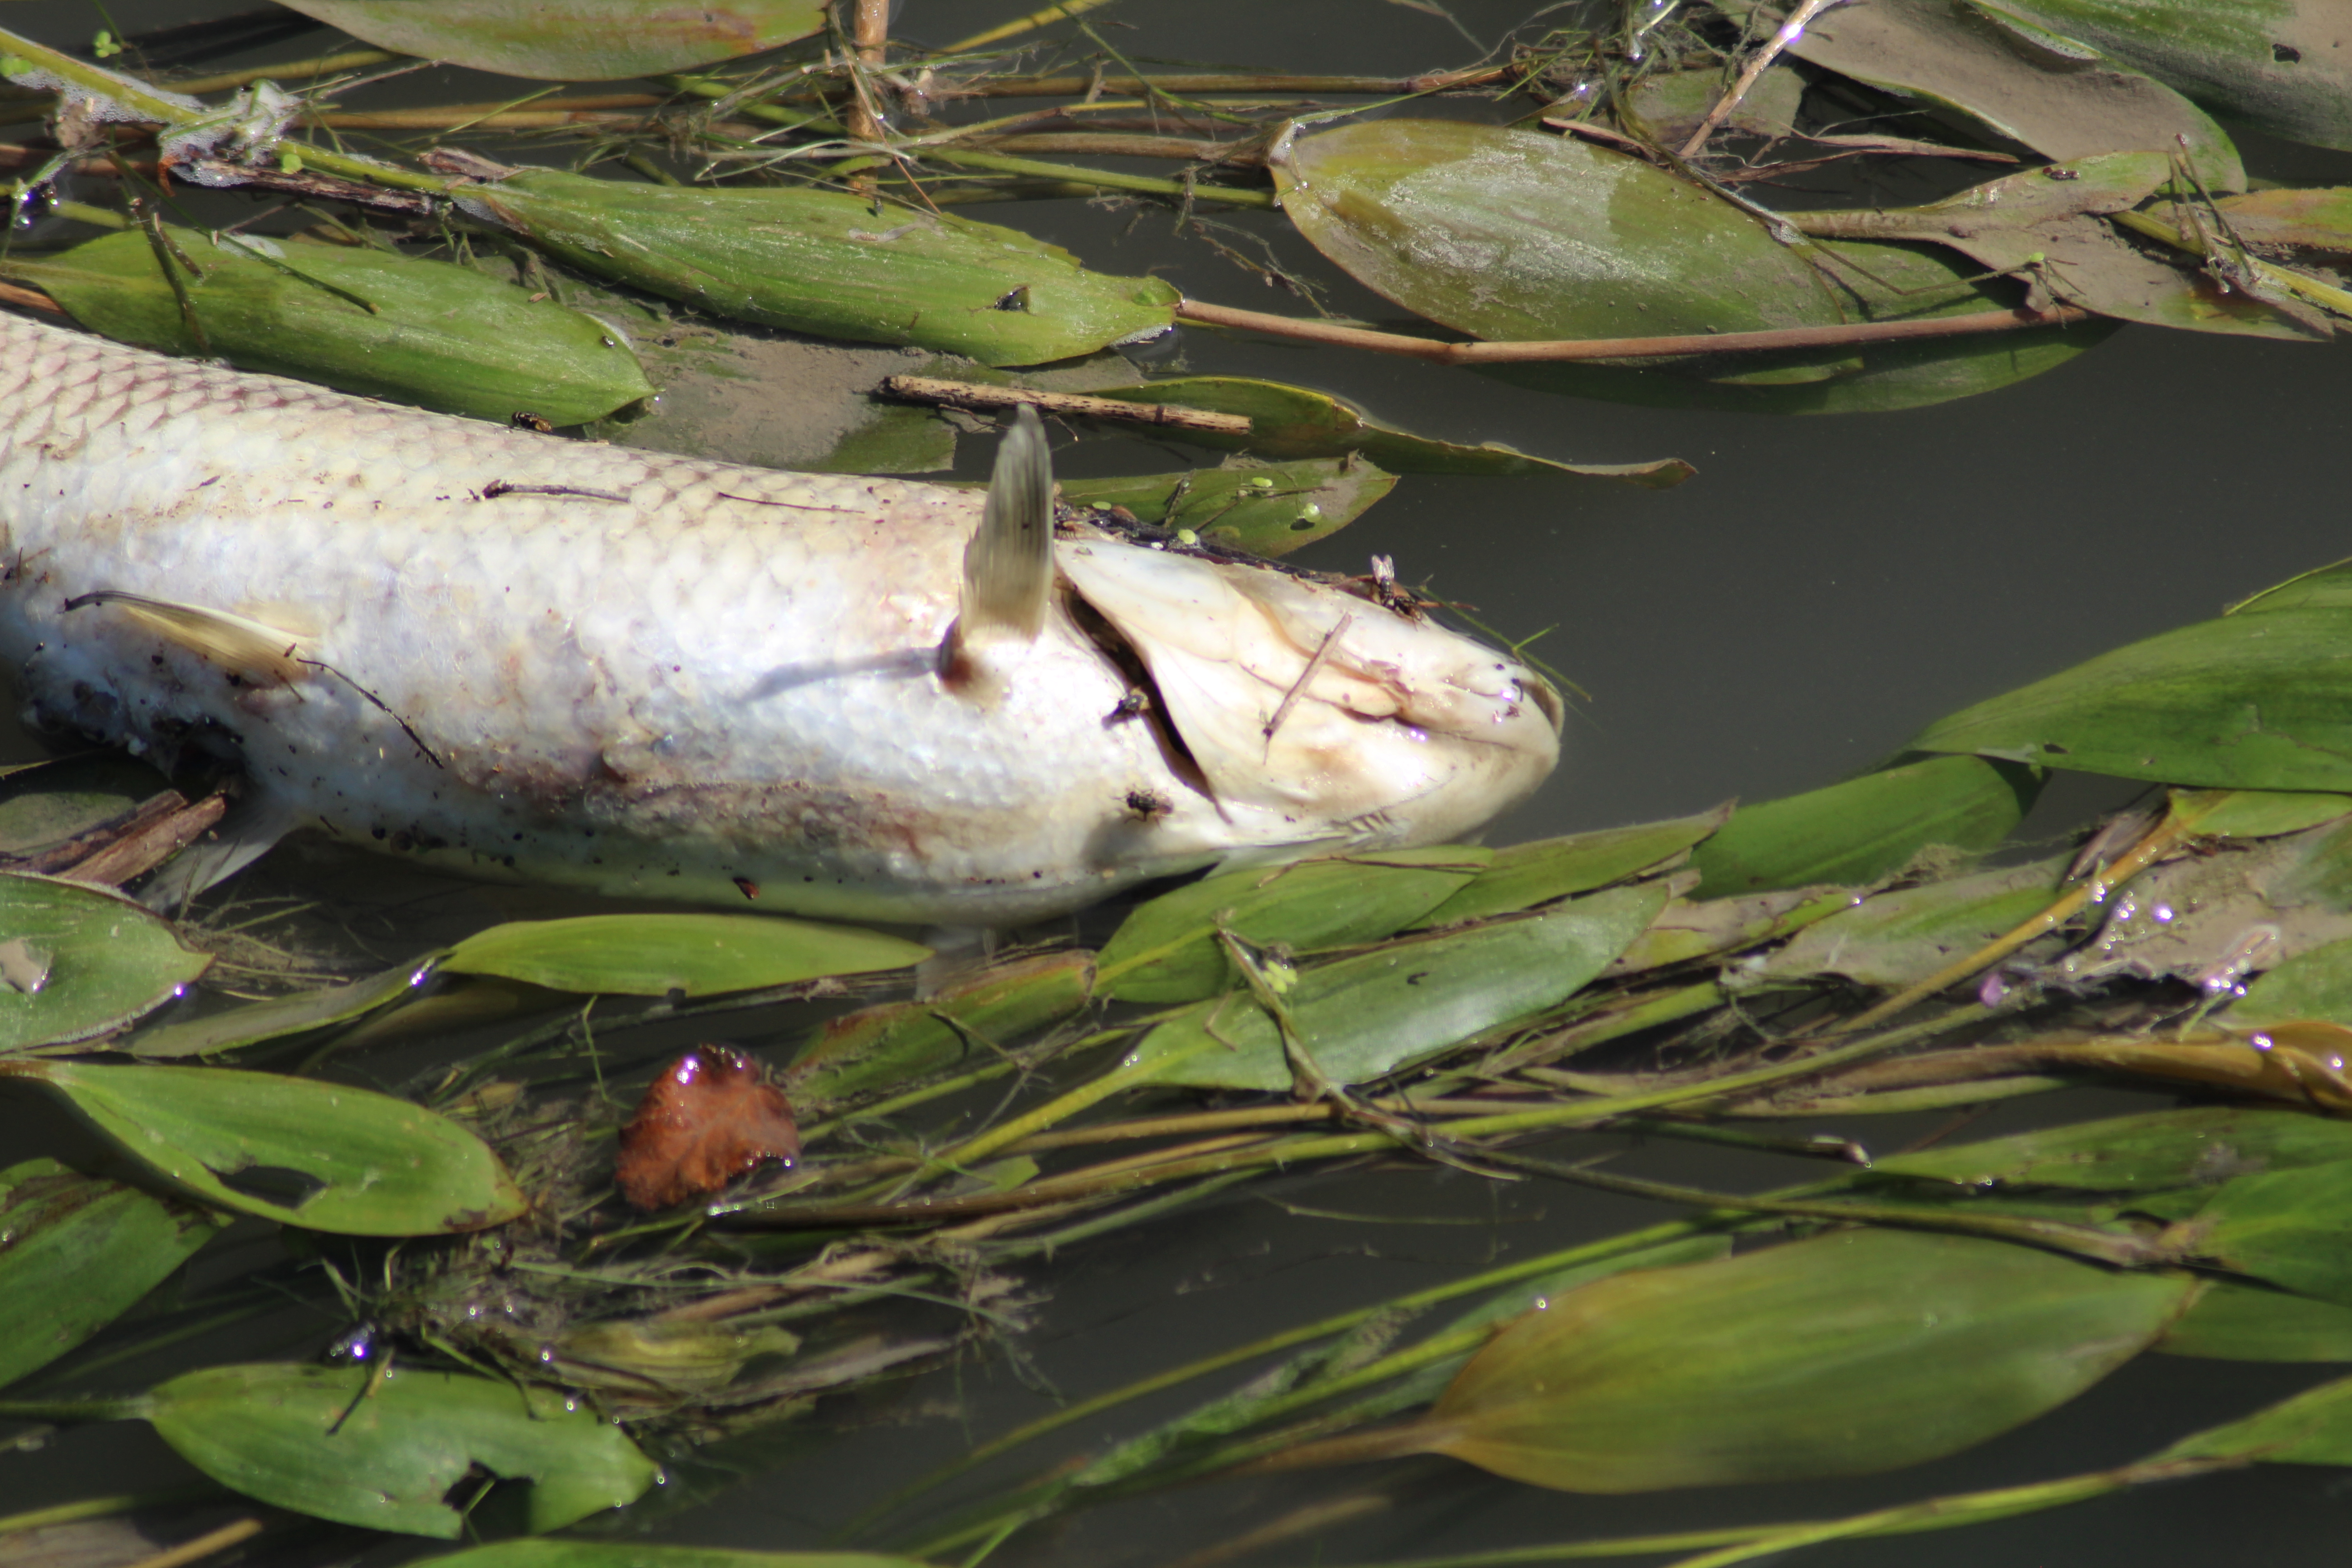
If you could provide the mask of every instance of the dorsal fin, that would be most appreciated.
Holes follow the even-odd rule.
[[[1054,487],[1050,453],[1043,427],[1034,409],[1023,406],[1000,447],[980,527],[965,548],[960,628],[967,640],[995,633],[1033,639],[1044,626],[1054,574],[1052,504]]]
[[[304,667],[294,656],[302,638],[298,634],[233,613],[148,597],[115,590],[100,590],[67,601],[67,611],[91,605],[114,605],[155,634],[258,684],[290,685],[304,676]]]

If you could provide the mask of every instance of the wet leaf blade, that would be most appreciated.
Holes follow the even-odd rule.
[[[2243,1175],[2225,1183],[2194,1215],[2198,1255],[2220,1266],[2301,1294],[2343,1305],[2352,1305],[2352,1158],[2297,1169]]]
[[[1635,886],[1591,894],[1527,918],[1384,945],[1378,951],[1304,970],[1286,1001],[1304,1044],[1325,1076],[1341,1085],[1369,1081],[1490,1027],[1554,1006],[1598,975],[1654,919],[1669,896],[1663,886]],[[1161,1063],[1151,1081],[1198,1087],[1277,1091],[1292,1086],[1293,1071],[1272,1018],[1244,997],[1227,996],[1202,1003],[1155,1027],[1137,1048],[1138,1059]]]
[[[2066,1402],[2155,1340],[2193,1291],[2188,1279],[2116,1273],[2030,1248],[1961,1237],[1864,1229],[1842,1232],[1715,1262],[1615,1277],[1565,1295],[1499,1333],[1462,1372],[1429,1417],[1430,1447],[1517,1479],[1574,1491],[1612,1492],[1869,1473],[1961,1450]]]
[[[44,1157],[0,1170],[0,1387],[4,1387],[70,1351],[142,1298],[204,1245],[226,1220],[208,1211],[153,1196],[117,1182],[82,1174]]]
[[[990,965],[979,978],[922,1001],[884,1004],[835,1017],[812,1031],[784,1075],[785,1085],[798,1101],[824,1105],[881,1089],[908,1086],[987,1051],[991,1045],[1009,1047],[1080,1011],[1093,993],[1094,961],[1083,952],[1054,952]]]
[[[2352,1462],[2352,1377],[2326,1383],[2232,1423],[2191,1435],[2155,1457],[2158,1459],[2209,1458],[2256,1459],[2265,1462],[2339,1465]]]
[[[170,1022],[139,1031],[126,1044],[131,1055],[144,1060],[164,1060],[210,1055],[349,1022],[415,994],[435,970],[431,955],[359,982],[264,1000],[194,1019]]]
[[[919,346],[963,354],[990,366],[1033,364],[1080,355],[1171,326],[1175,291],[1162,282],[1087,272],[1066,253],[1015,231],[908,208],[875,214],[867,202],[853,195],[801,188],[709,188],[635,185],[532,168],[465,194],[460,204],[476,216],[500,224],[582,270],[726,316],[822,336]]]
[[[1685,817],[1523,843],[1498,849],[1484,870],[1415,923],[1435,927],[1517,911],[1612,883],[1640,872],[1662,868],[1723,826],[1733,813],[1728,802],[1723,807]]]
[[[2231,1027],[2259,1027],[2300,1020],[2319,1020],[2352,1026],[2352,937],[2318,946],[2283,961],[2249,984],[2244,996],[2230,1005],[2225,1018]]]
[[[366,1528],[446,1539],[458,1538],[464,1519],[444,1498],[475,1464],[503,1479],[530,1479],[529,1527],[537,1533],[634,1500],[656,1482],[657,1468],[619,1429],[555,1392],[464,1374],[396,1368],[370,1389],[370,1369],[258,1364],[209,1368],[172,1380],[151,1392],[148,1416],[160,1436],[197,1469],[247,1495],[298,1512]]]
[[[1916,751],[1976,753],[2040,765],[2193,785],[2269,790],[2336,792],[2352,788],[2352,664],[2339,655],[2352,631],[2352,612],[2317,607],[2273,609],[2203,622],[2127,646],[1941,720],[1911,743]]]
[[[764,1552],[692,1546],[574,1540],[520,1539],[477,1547],[434,1560],[438,1568],[929,1568],[913,1559],[856,1552]]]
[[[2189,1357],[2274,1363],[2352,1362],[2352,1308],[2231,1279],[2213,1279],[2153,1348],[2160,1352]]]
[[[930,949],[875,931],[774,917],[688,913],[594,916],[502,924],[468,938],[451,950],[440,967],[450,973],[489,974],[575,993],[662,995],[679,991],[691,997],[767,987],[830,975],[875,972],[909,966],[929,956]]]
[[[412,1236],[478,1229],[517,1217],[530,1205],[491,1151],[474,1133],[415,1104],[349,1086],[225,1068],[25,1062],[4,1069],[55,1092],[131,1156],[218,1206],[310,1229],[351,1235]]]
[[[1216,935],[1221,926],[1254,946],[1281,943],[1298,952],[1377,941],[1412,924],[1465,885],[1489,861],[1490,850],[1449,846],[1382,854],[1375,859],[1307,860],[1274,870],[1253,869],[1210,877],[1150,900],[1132,910],[1097,957],[1103,994],[1123,1001],[1169,1003],[1211,996],[1239,982]]]
[[[1190,530],[1207,543],[1267,557],[1283,556],[1331,535],[1390,493],[1397,479],[1369,462],[1346,458],[1315,458],[1261,467],[1207,469],[1173,474],[1065,480],[1060,487],[1064,501],[1078,506],[1123,507],[1139,521],[1172,531]]]
[[[824,0],[730,0],[685,7],[647,6],[639,0],[568,0],[555,6],[524,0],[467,0],[463,5],[419,5],[411,0],[301,0],[291,7],[386,50],[497,73],[541,80],[614,80],[674,71],[772,48],[823,30]]]
[[[83,1040],[126,1024],[175,997],[210,965],[211,958],[183,948],[167,922],[133,900],[109,890],[60,879],[9,872],[0,875],[0,931],[26,946],[32,962],[21,983],[35,985],[29,994],[16,984],[0,984],[0,1052],[51,1043]]]
[[[1931,845],[1947,845],[1966,852],[1982,851],[2001,841],[2021,818],[2041,787],[2038,772],[1980,762],[1975,766],[1958,766],[1952,758],[1933,758],[1885,769],[1806,794],[1741,808],[1718,831],[1694,850],[1691,864],[1702,873],[1701,895],[1714,897],[1825,883],[1863,885],[1898,869]]]
[[[1759,973],[1777,980],[1796,981],[1832,975],[1869,986],[1893,990],[1918,982],[2022,924],[2060,896],[2070,856],[1881,893],[1811,924],[1765,962]]]
[[[2352,1125],[2296,1111],[2221,1106],[2168,1110],[2055,1127],[1966,1144],[1882,1158],[1874,1164],[1874,1174],[1921,1177],[1977,1186],[1999,1184],[2054,1186],[2097,1191],[2153,1191],[2218,1184],[2242,1173],[2296,1168],[2352,1159]]]

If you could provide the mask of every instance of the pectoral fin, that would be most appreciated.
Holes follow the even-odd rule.
[[[992,633],[1033,639],[1044,626],[1054,574],[1052,504],[1054,487],[1050,453],[1042,426],[1033,408],[1019,408],[1013,426],[1000,447],[981,525],[966,547],[960,626],[967,640]]]
[[[68,611],[93,605],[115,605],[153,633],[255,683],[266,685],[289,685],[301,678],[305,669],[294,654],[303,639],[299,634],[233,613],[147,597],[116,590],[100,590],[67,601]]]

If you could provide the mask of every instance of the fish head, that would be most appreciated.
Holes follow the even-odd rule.
[[[1251,561],[1149,550],[1105,536],[1058,540],[1057,563],[1075,594],[1148,670],[1156,710],[1174,750],[1213,806],[1196,829],[1231,865],[1318,848],[1402,847],[1463,840],[1532,793],[1557,765],[1562,710],[1557,691],[1517,661],[1469,637],[1328,581]]]

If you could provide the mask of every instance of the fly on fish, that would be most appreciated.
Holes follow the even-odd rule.
[[[1556,763],[1560,706],[1549,686],[1507,656],[1432,624],[1391,594],[1159,537],[1056,505],[1044,432],[1025,413],[1003,443],[987,494],[890,479],[792,474],[551,437],[159,356],[8,315],[0,320],[0,643],[34,722],[121,744],[169,768],[212,766],[242,775],[242,803],[183,882],[215,881],[300,826],[475,875],[841,918],[996,926],[1073,910],[1140,880],[1203,868],[1458,840],[1533,791]]]

